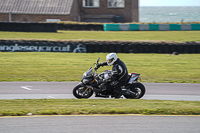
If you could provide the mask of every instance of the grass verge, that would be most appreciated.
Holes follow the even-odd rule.
[[[199,35],[200,31],[105,31],[59,31],[56,33],[45,33],[39,32],[41,33],[31,32],[2,32],[1,30],[0,34],[0,38],[3,39],[16,39],[20,40],[27,39],[42,39],[69,40],[117,40],[121,40],[136,41],[134,40],[153,41],[184,41],[182,42],[189,41],[200,41]]]
[[[78,115],[101,114],[134,114],[155,115],[200,115],[200,101],[175,101],[153,100],[149,100],[117,99],[40,99],[36,100],[30,99],[24,99],[22,100],[0,100],[0,116],[24,116],[31,112],[34,115]]]
[[[107,53],[64,53],[42,52],[0,52],[0,81],[80,81],[83,73],[93,65],[98,57],[101,58],[100,62],[106,61],[105,60]],[[118,54],[118,57],[124,61],[127,66],[129,72],[137,72],[141,74],[142,80],[144,82],[171,83],[200,83],[200,54],[181,54],[177,56],[173,55],[163,54]],[[99,69],[99,73],[105,70],[110,70],[112,67],[106,66]]]

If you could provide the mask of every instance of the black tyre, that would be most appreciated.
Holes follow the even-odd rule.
[[[124,95],[125,98],[130,99],[139,99],[143,97],[146,91],[145,86],[141,83],[133,83],[129,88],[129,90],[137,94],[136,95],[135,97],[131,97]]]
[[[93,90],[84,86],[80,84],[78,84],[78,85],[74,87],[73,91],[73,95],[77,98],[79,99],[84,98],[90,98],[93,94]]]

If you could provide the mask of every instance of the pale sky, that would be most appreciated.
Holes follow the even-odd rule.
[[[200,6],[200,0],[139,0],[140,4],[140,6]]]

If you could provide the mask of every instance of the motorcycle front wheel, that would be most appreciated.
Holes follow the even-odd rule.
[[[87,88],[87,87],[80,84],[79,84],[75,86],[73,90],[73,95],[77,98],[79,99],[84,98],[90,98],[93,94],[93,90],[89,88]]]
[[[139,83],[133,83],[128,89],[136,94],[136,96],[134,97],[129,97],[131,96],[127,95],[128,96],[124,95],[125,98],[130,99],[139,99],[143,97],[146,91],[145,86],[141,83],[137,82]]]

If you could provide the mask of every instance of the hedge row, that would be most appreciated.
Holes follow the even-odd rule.
[[[11,31],[28,32],[57,32],[57,30],[78,30],[95,31],[103,31],[103,24],[72,24],[54,23],[31,23],[13,22],[0,22],[0,31]]]
[[[103,25],[101,24],[66,24],[58,23],[57,26],[58,26],[58,30],[79,30],[94,31],[103,31]]]
[[[13,22],[0,22],[0,31],[9,31],[24,32],[57,32],[57,24],[55,23],[29,23]]]
[[[71,51],[79,45],[83,46],[85,50],[85,47],[88,54],[89,53],[102,52],[106,53],[108,52],[125,53],[169,53],[169,54],[174,52],[183,53],[200,53],[200,42],[188,42],[180,43],[172,42],[174,43],[160,42],[134,42],[104,41],[62,41],[64,42],[58,41],[35,41],[19,40],[21,41],[15,40],[0,40],[0,51],[2,51],[3,46],[13,46],[16,44],[23,46],[41,46],[60,47],[65,47],[69,45],[70,45],[70,48],[74,48]]]

